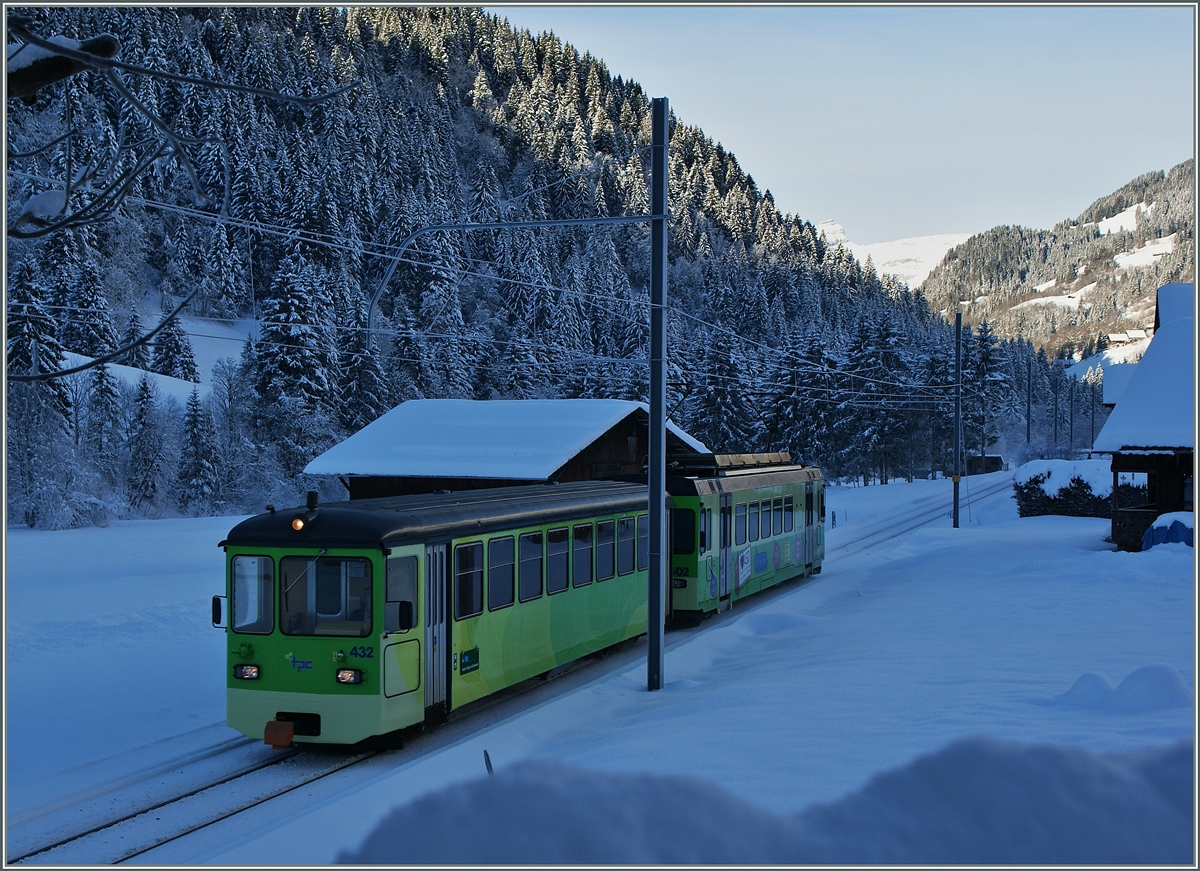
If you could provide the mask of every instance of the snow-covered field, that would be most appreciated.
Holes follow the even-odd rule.
[[[647,693],[644,664],[603,676],[466,738],[333,793],[319,792],[311,805],[254,827],[229,826],[227,835],[170,861],[191,864],[320,864],[351,856],[393,809],[421,799],[391,823],[428,819],[429,801],[456,810],[423,830],[421,844],[454,844],[461,862],[506,856],[513,861],[701,861],[704,854],[661,852],[664,836],[708,846],[715,861],[783,860],[744,838],[714,842],[712,831],[741,832],[811,861],[955,861],[935,832],[963,828],[953,815],[980,809],[953,793],[955,772],[977,775],[974,798],[999,808],[1010,833],[1039,813],[1061,823],[1062,837],[1040,835],[1043,855],[992,853],[999,861],[1167,861],[1115,823],[1083,829],[1071,822],[1106,795],[1112,820],[1132,820],[1147,833],[1145,844],[1192,844],[1178,808],[1183,739],[1190,779],[1195,649],[1192,548],[1168,543],[1138,555],[1112,551],[1104,519],[1046,517],[1019,519],[1010,495],[964,504],[959,531],[949,528],[949,481],[829,489],[829,555],[821,576],[736,607],[667,652],[664,690]],[[216,544],[239,518],[120,522],[108,528],[54,532],[8,529],[6,579],[6,813],[9,826],[39,807],[236,736],[223,723],[224,633],[209,626],[209,598],[221,588],[222,557]],[[530,844],[592,843],[567,838],[589,818],[628,820],[636,796],[690,798],[654,836],[624,838],[622,849],[554,857]],[[946,499],[946,518],[854,555],[838,555],[840,546],[937,494]],[[545,814],[514,828],[496,811],[527,800],[532,809],[553,799],[562,815],[558,835],[546,837]],[[846,853],[847,833],[870,821],[893,835],[864,836],[877,852]],[[963,498],[1005,475],[964,480]],[[897,853],[904,831],[927,833]],[[485,785],[484,749],[497,772]],[[1030,805],[1025,795],[1052,796]]]

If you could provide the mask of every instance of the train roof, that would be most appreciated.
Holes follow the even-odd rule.
[[[593,516],[648,509],[647,486],[621,482],[584,481],[550,485],[535,485],[444,493],[411,495],[324,503],[311,510],[302,506],[260,514],[238,523],[219,546],[298,547],[347,547],[386,548],[400,544],[441,540]],[[298,532],[291,527],[295,517],[305,518],[304,528]]]

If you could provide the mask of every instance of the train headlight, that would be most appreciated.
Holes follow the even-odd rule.
[[[341,684],[361,684],[363,680],[363,674],[361,670],[357,669],[342,668],[337,670],[336,675],[336,681]]]
[[[240,664],[234,666],[234,677],[239,679],[248,680],[257,680],[260,675],[259,665],[252,665]]]
[[[291,527],[296,531],[300,531],[304,529],[305,525],[305,518],[298,516],[291,521]]]

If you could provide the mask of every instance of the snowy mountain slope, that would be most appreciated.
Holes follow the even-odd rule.
[[[864,266],[869,256],[877,273],[894,275],[914,290],[918,288],[928,275],[942,260],[949,250],[967,240],[971,234],[958,233],[906,238],[893,241],[864,245],[850,241],[843,227],[835,221],[827,220],[816,225],[817,230],[824,233],[829,245],[843,244]]]
[[[964,320],[975,324],[986,318],[998,336],[1025,338],[1054,356],[1062,349],[1076,359],[1094,352],[1100,336],[1148,327],[1153,323],[1155,291],[1164,283],[1193,281],[1195,248],[1194,159],[1189,159],[1166,171],[1148,172],[1109,195],[1100,198],[1076,218],[1066,220],[1047,230],[1004,225],[970,237],[955,248],[931,271],[922,288],[933,309],[951,317],[961,300]]]

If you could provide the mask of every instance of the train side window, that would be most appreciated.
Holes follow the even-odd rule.
[[[674,509],[673,516],[673,540],[672,547],[673,553],[682,555],[691,554],[696,551],[696,514],[692,509]],[[701,523],[703,523],[704,511],[701,511]]]
[[[563,527],[549,530],[547,534],[546,585],[548,595],[564,591],[568,588],[569,578],[569,531],[567,527]]]
[[[699,553],[704,554],[708,548],[708,540],[709,520],[711,513],[709,509],[701,508],[699,516]]]
[[[819,509],[819,516],[822,523],[824,523],[826,515],[826,511],[823,493],[823,489],[818,488],[816,491],[816,496]]]
[[[235,556],[232,561],[232,616],[231,627],[235,632],[250,634],[270,634],[274,627],[273,590],[273,562],[269,556]]]
[[[784,532],[791,532],[794,528],[794,502],[792,496],[785,496],[784,501],[783,519],[784,527]]]
[[[638,570],[643,571],[648,569],[649,561],[649,544],[648,515],[643,514],[637,517],[637,566]]]
[[[493,611],[510,606],[514,603],[514,540],[512,536],[489,540],[488,546],[488,608]]]
[[[746,541],[746,505],[740,504],[735,506],[735,545],[743,545]]]
[[[604,581],[614,577],[614,560],[615,526],[614,521],[609,520],[597,522],[595,559],[596,565],[596,581]]]
[[[593,526],[589,523],[574,526],[573,530],[572,553],[572,582],[575,587],[590,585],[593,579],[593,567],[592,563],[593,547]]]
[[[773,534],[778,535],[784,531],[783,527],[784,521],[783,498],[774,498],[772,505],[772,516]]]
[[[761,538],[765,539],[770,537],[772,528],[771,513],[771,500],[763,500],[761,507]]]
[[[617,571],[619,575],[625,575],[633,572],[636,564],[635,555],[635,539],[636,533],[634,517],[627,517],[617,519]]]
[[[542,595],[543,553],[541,531],[521,535],[519,541],[519,598],[521,602],[529,601],[538,598]]]
[[[385,632],[405,631],[401,626],[400,613],[400,603],[408,603],[409,607],[408,621],[410,629],[416,623],[417,607],[417,556],[405,556],[388,559],[386,563],[385,622]]]
[[[454,605],[455,619],[459,620],[479,615],[483,608],[483,544],[479,542],[461,545],[455,547],[455,588]]]
[[[751,542],[759,540],[759,503],[755,502],[748,505],[748,537]]]
[[[806,491],[805,507],[806,505],[805,520],[806,526],[810,526],[813,525],[813,494],[811,490]]]

